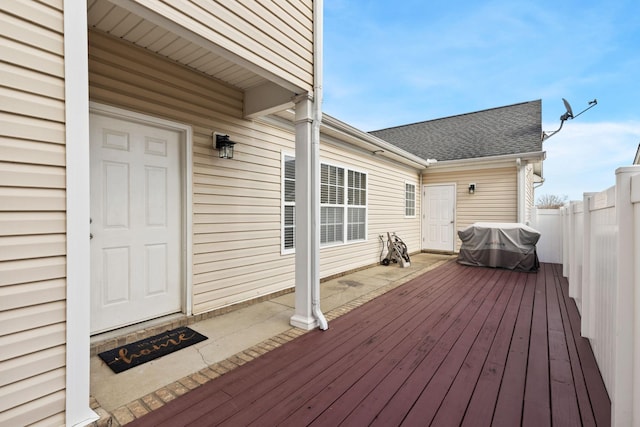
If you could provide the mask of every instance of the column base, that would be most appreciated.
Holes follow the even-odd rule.
[[[290,318],[290,324],[295,327],[305,330],[310,330],[314,329],[318,327],[318,323],[316,319],[311,316],[304,316],[296,314]]]

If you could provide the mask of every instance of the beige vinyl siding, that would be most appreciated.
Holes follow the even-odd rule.
[[[190,125],[193,129],[193,311],[197,314],[294,287],[294,254],[281,255],[281,172],[282,152],[294,153],[294,132],[259,121],[242,120],[242,93],[205,76],[104,34],[91,31],[89,48],[90,94],[91,100],[169,119]],[[322,161],[348,166],[369,174],[368,241],[321,249],[321,273],[324,277],[379,261],[380,245],[378,234],[395,230],[407,243],[411,251],[419,251],[419,218],[404,218],[405,181],[418,183],[418,172],[376,158],[369,153],[328,147],[324,142],[321,146]],[[213,131],[228,133],[236,143],[234,160],[219,159],[211,144]]]
[[[234,0],[216,0],[212,1],[198,0],[137,0],[145,7],[171,20],[229,51],[294,84],[304,90],[312,93],[313,81],[313,0],[240,1]]]
[[[65,393],[66,239],[64,86],[63,17],[60,3],[43,4],[38,2],[3,2],[0,8],[0,56],[4,59],[0,65],[0,123],[0,326],[0,425],[25,425],[39,422],[52,425],[64,424]]]
[[[378,236],[388,232],[395,232],[406,244],[410,253],[420,251],[420,199],[417,193],[416,218],[405,218],[405,182],[413,183],[419,188],[419,174],[415,170],[383,160],[368,153],[358,152],[332,144],[328,144],[321,139],[320,153],[322,162],[350,168],[367,174],[368,183],[367,206],[367,241],[355,242],[321,248],[320,255],[320,277],[324,278],[350,270],[379,262],[382,245]]]
[[[293,258],[280,256],[280,173],[281,151],[293,149],[293,134],[275,127],[242,119],[243,93],[212,79],[129,44],[103,34],[91,31],[89,35],[90,100],[149,114],[190,125],[193,129],[193,164],[189,172],[193,178],[193,249],[193,274],[193,312],[197,314],[293,287]],[[213,131],[227,133],[236,143],[234,160],[220,159],[213,146],[212,135]]]
[[[470,169],[451,172],[440,172],[436,170],[427,170],[423,177],[423,184],[456,183],[456,215],[455,222],[457,231],[477,222],[517,222],[517,175],[515,167],[492,169]],[[470,183],[476,183],[476,189],[474,194],[468,194],[468,187]],[[456,236],[456,251],[460,246],[460,240]]]

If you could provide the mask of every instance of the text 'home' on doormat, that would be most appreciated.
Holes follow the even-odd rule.
[[[148,338],[107,351],[100,353],[99,356],[115,373],[119,373],[134,367],[182,349],[207,339],[207,337],[187,327],[180,327]]]

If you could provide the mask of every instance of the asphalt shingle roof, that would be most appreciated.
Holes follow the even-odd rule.
[[[439,161],[465,159],[542,151],[541,99],[527,102],[459,115],[379,130],[369,133],[424,159],[435,159]]]

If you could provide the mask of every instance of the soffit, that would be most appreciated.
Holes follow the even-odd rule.
[[[121,7],[106,0],[88,0],[87,9],[88,26],[146,49],[171,60],[215,78],[235,87],[244,90],[267,83],[267,79],[192,42]]]

